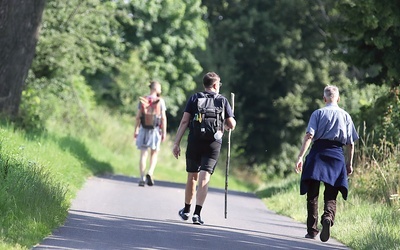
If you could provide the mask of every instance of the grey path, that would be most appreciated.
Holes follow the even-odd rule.
[[[39,245],[32,249],[158,249],[162,250],[179,249],[327,249],[349,249],[332,238],[324,243],[319,240],[304,239],[306,229],[305,225],[283,216],[278,215],[268,210],[261,200],[250,194],[235,192],[228,192],[228,217],[224,219],[224,190],[210,189],[202,214],[205,225],[194,225],[190,221],[182,221],[178,216],[178,210],[183,207],[184,193],[184,186],[180,184],[157,181],[155,186],[138,187],[136,179],[119,176],[100,177],[90,178],[74,200],[65,225],[56,230]]]

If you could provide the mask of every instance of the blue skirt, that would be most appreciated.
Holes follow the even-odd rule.
[[[136,145],[138,149],[142,150],[150,148],[152,150],[154,150],[159,151],[160,147],[161,140],[161,136],[159,128],[152,129],[148,129],[144,128],[141,126],[139,130],[139,133],[136,139]]]
[[[308,189],[308,180],[315,180],[324,182],[338,188],[345,200],[347,199],[348,191],[348,182],[346,164],[342,144],[338,142],[326,140],[316,140],[313,144],[311,149],[305,160],[301,177],[300,190],[300,194],[303,195],[307,193]]]

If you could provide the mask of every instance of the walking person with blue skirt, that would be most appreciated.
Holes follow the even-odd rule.
[[[322,230],[320,234],[321,241],[326,242],[330,237],[330,232],[331,228],[334,224],[336,212],[336,201],[339,191],[346,201],[348,193],[348,175],[352,174],[353,170],[354,144],[359,138],[351,117],[347,112],[338,106],[339,98],[339,89],[335,86],[326,86],[324,90],[323,98],[327,106],[314,111],[310,118],[298,157],[295,168],[296,173],[301,172],[300,192],[301,196],[307,194],[307,231],[306,238],[315,239],[319,232],[318,227],[318,202],[320,182],[324,182],[324,209],[321,218]],[[312,144],[309,154],[307,155],[303,167],[303,158],[312,142]]]
[[[152,119],[148,119],[144,113],[143,103],[139,103],[136,118],[136,122],[134,136],[136,140],[136,145],[140,152],[139,169],[140,175],[139,186],[144,187],[146,183],[149,186],[153,186],[155,182],[153,176],[156,166],[161,142],[165,141],[167,133],[167,128],[166,105],[164,100],[161,96],[161,84],[157,81],[151,81],[149,87],[151,93],[141,100],[146,102],[146,106],[152,108],[155,115],[151,114],[148,116]],[[150,151],[150,165],[147,174],[145,172],[147,163],[148,151]],[[147,121],[150,124],[146,124]]]

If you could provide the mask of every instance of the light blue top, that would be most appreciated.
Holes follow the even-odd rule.
[[[308,125],[306,132],[310,133],[313,137],[313,141],[320,139],[332,140],[333,141],[338,141],[345,145],[351,144],[355,141],[359,139],[359,137],[352,120],[350,116],[346,111],[341,108],[336,104],[328,104],[324,107],[314,111],[311,116]]]

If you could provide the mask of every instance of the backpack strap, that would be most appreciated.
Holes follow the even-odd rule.
[[[221,99],[222,112],[220,113],[219,114],[220,117],[217,118],[220,118],[216,120],[217,125],[216,123],[218,129],[221,129],[222,133],[224,129],[223,125],[224,117],[224,115],[225,109],[222,98],[217,98],[221,96],[217,93],[214,97],[214,100],[219,99]]]
[[[156,113],[157,114],[161,115],[161,98],[157,98],[156,100],[153,100],[152,105],[155,105],[155,108],[154,106]]]
[[[199,92],[197,93],[198,97],[197,95],[198,99],[199,97],[204,98],[214,98],[214,99],[220,96],[221,95],[217,93],[215,94],[211,94],[207,92],[203,91],[205,92]]]

